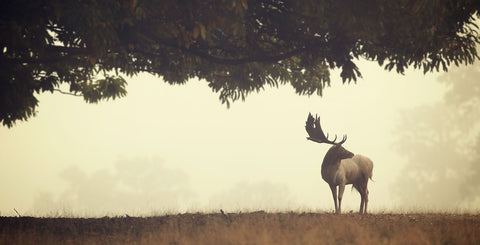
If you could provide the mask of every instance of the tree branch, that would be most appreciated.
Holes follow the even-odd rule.
[[[63,91],[59,89],[54,89],[54,91],[56,91],[62,94],[70,95],[74,96],[81,97],[82,95],[74,93],[66,92]]]
[[[193,49],[188,49],[182,50],[209,61],[215,63],[233,65],[238,65],[253,62],[276,62],[294,56],[303,52],[307,49],[304,48],[295,49],[278,55],[270,56],[253,56],[241,58],[234,59],[222,58],[210,55],[206,53]]]
[[[269,62],[273,63],[296,55],[306,51],[308,49],[304,47],[297,48],[287,52],[284,52],[278,55],[268,56],[269,55],[254,56],[250,56],[239,58],[224,58],[212,55],[202,51],[192,46],[188,48],[180,46],[173,42],[170,42],[165,40],[157,39],[158,42],[164,45],[181,51],[201,58],[213,63],[232,65],[239,65],[254,62]],[[139,52],[138,50],[135,52]]]

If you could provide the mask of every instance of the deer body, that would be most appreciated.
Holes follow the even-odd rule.
[[[372,179],[373,163],[369,158],[362,155],[356,155],[345,149],[342,145],[347,139],[346,134],[340,142],[336,143],[337,136],[334,140],[328,140],[328,134],[326,137],[321,128],[319,118],[315,118],[309,113],[305,127],[309,137],[306,139],[319,143],[325,143],[334,145],[328,150],[322,162],[321,171],[322,177],[329,185],[333,196],[336,213],[341,213],[341,203],[346,184],[347,185],[352,184],[355,189],[359,192],[361,196],[360,213],[367,213],[368,196],[369,192],[367,187],[368,183],[368,179]],[[338,194],[337,191],[337,185],[338,187]]]
[[[334,145],[329,150],[325,156],[321,168],[322,178],[328,183],[331,189],[334,200],[335,210],[337,213],[341,213],[341,203],[345,186],[351,184],[360,193],[361,197],[360,213],[366,213],[368,201],[368,187],[367,189],[368,179],[372,177],[373,163],[369,158],[361,155],[355,155],[344,148],[340,145]],[[338,187],[338,196],[337,193],[337,185]]]

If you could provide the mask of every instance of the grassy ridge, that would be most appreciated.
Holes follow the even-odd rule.
[[[337,215],[326,213],[276,213],[255,212],[251,213],[213,214],[182,214],[151,217],[79,218],[64,218],[0,217],[0,244],[170,244],[329,244],[480,244],[480,215],[435,213],[429,214],[375,214],[367,215],[349,214]]]

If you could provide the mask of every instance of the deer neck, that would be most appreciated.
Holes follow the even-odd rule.
[[[342,158],[343,159],[345,159],[353,156],[353,153],[352,153],[341,146],[337,145],[336,146],[332,146],[327,152],[324,157],[321,168],[322,170],[322,177],[326,177],[337,171],[340,166]]]
[[[327,152],[324,157],[322,165],[335,165],[339,164],[341,160],[347,158],[346,156],[345,158],[345,151],[351,153],[349,154],[354,155],[341,146],[332,146]]]

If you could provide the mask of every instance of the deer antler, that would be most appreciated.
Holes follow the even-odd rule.
[[[335,142],[337,138],[336,134],[335,137],[332,141],[328,140],[328,132],[326,137],[320,125],[320,120],[318,116],[313,117],[311,113],[309,113],[306,123],[306,124],[305,128],[309,136],[307,139],[318,143],[324,143],[336,145],[340,145],[344,143],[346,141],[347,137],[348,136],[344,135],[341,141],[337,143]]]

